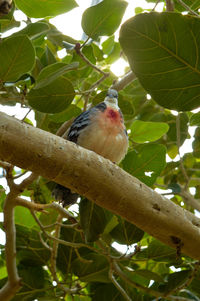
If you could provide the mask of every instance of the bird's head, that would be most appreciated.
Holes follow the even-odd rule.
[[[117,91],[113,89],[109,89],[106,96],[104,101],[108,107],[111,107],[118,110],[119,109],[118,104],[118,93]]]

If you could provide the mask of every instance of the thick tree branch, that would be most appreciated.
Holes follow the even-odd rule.
[[[196,259],[200,260],[200,237],[199,233],[200,225],[200,220],[192,214],[155,192],[137,179],[128,174],[116,165],[91,151],[81,148],[75,144],[49,133],[33,127],[3,113],[0,113],[0,160],[5,161],[18,166],[24,169],[32,170],[34,172],[70,188],[98,204],[119,215],[131,222],[161,241],[177,249],[177,241],[178,241],[182,251],[186,254]]]

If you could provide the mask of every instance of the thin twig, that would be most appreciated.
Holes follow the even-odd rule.
[[[62,207],[58,204],[53,202],[54,203],[46,204],[40,204],[32,202],[30,202],[20,197],[17,197],[15,201],[16,205],[25,207],[29,209],[30,210],[42,211],[46,209],[54,209],[64,217],[68,219],[68,220],[74,224],[75,223],[77,223],[77,221],[74,216],[69,213],[66,209]]]
[[[78,223],[70,224],[66,224],[55,222],[55,223],[43,226],[44,228],[45,229],[52,228],[56,226],[57,225],[59,225],[64,228],[73,228],[73,229],[77,227],[78,225]],[[80,231],[79,229],[78,231]]]
[[[22,172],[21,174],[17,174],[19,175],[13,177],[14,181],[15,180],[23,176],[27,173],[29,172],[27,171]]]
[[[157,1],[151,11],[153,12],[156,8],[160,1],[161,0],[157,0]]]
[[[51,252],[52,252],[52,248],[43,240],[42,236],[42,232],[39,232],[38,234],[41,242],[43,246]]]
[[[186,4],[181,0],[177,0],[178,3],[179,1],[179,5],[180,4],[188,11],[192,14],[198,17],[200,17],[199,14],[194,11]]]
[[[59,243],[55,240],[54,239],[52,249],[50,261],[51,267],[51,271],[54,281],[56,281],[58,284],[59,282],[57,275],[56,268],[56,264],[58,248]],[[62,216],[60,214],[57,219],[57,223],[58,223],[55,228],[54,238],[59,238],[60,236],[60,229],[61,229],[60,225],[59,225],[62,220]]]
[[[78,43],[74,46],[76,47],[74,48],[76,52],[82,59],[84,61],[90,66],[98,72],[104,75],[107,75],[107,73],[109,77],[110,74],[107,72],[105,72],[92,63],[87,58],[82,52],[81,50],[81,46],[80,43]]]
[[[125,299],[125,300],[132,301],[132,300],[128,295],[126,292],[117,281],[114,276],[112,267],[111,265],[109,272],[109,277],[110,279],[114,285],[122,295]]]
[[[87,43],[90,39],[89,35],[86,40],[84,42],[80,47],[81,50]]]
[[[127,283],[134,287],[135,288],[139,289],[140,290],[150,294],[156,297],[161,297],[163,294],[157,291],[150,289],[152,288],[145,287],[131,280],[120,268],[118,264],[114,261],[113,262],[113,268],[116,273]]]
[[[176,128],[177,142],[178,152],[180,160],[180,167],[184,177],[185,177],[186,182],[185,186],[185,190],[186,189],[190,180],[185,169],[182,158],[180,154],[181,139],[180,126],[180,115],[179,113],[176,117]]]
[[[24,121],[28,115],[32,110],[31,108],[30,108],[21,121],[24,122]]]
[[[73,122],[75,118],[74,117],[72,118],[69,120],[68,120],[62,124],[60,128],[57,130],[56,135],[61,137],[66,138],[62,136],[65,135],[68,129],[69,129]]]

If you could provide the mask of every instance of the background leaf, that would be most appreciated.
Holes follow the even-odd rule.
[[[84,231],[85,237],[87,242],[91,242],[96,240],[98,239],[100,234],[103,233],[104,229],[106,225],[106,215],[105,217],[104,209],[95,204],[95,203],[90,201],[86,199],[82,199],[79,207],[80,213],[80,222],[81,226]]]
[[[16,0],[15,2],[18,8],[24,12],[27,16],[34,18],[41,18],[49,16],[55,16],[66,12],[72,9],[77,6],[76,2],[73,0],[66,0],[68,1],[62,0],[55,0],[57,1],[51,0],[46,1],[44,0],[29,0],[28,2],[25,0]]]
[[[7,38],[0,43],[0,79],[5,82],[6,81],[13,81],[17,80],[20,76],[29,71],[32,69],[35,62],[35,52],[31,42],[30,41],[27,36],[24,35],[20,36]]]
[[[67,71],[72,70],[78,68],[79,63],[78,62],[74,62],[71,64],[66,64],[61,62],[57,62],[57,63],[52,64],[42,69],[40,73],[37,78],[37,82],[35,87],[33,88],[37,89],[41,88],[49,84],[53,81],[57,79],[59,77],[65,74]]]
[[[124,169],[125,170],[146,184],[150,186],[154,183],[156,179],[164,168],[166,163],[165,162],[166,149],[163,145],[155,144],[147,144],[142,146],[136,151],[137,150],[130,151],[122,162],[122,165]]]
[[[95,39],[99,36],[107,35],[109,36],[113,34],[119,26],[124,13],[128,3],[122,0],[105,0],[100,3],[94,6],[88,8],[84,13],[82,17],[82,27],[85,33],[90,37],[94,39]]]
[[[161,137],[168,131],[169,127],[166,123],[154,122],[146,122],[138,120],[134,121],[131,127],[131,138],[132,138],[134,142],[141,143],[143,143],[147,141],[153,141],[157,140]]]
[[[74,95],[74,90],[72,85],[70,81],[63,77],[60,77],[55,80],[48,85],[38,89],[32,89],[27,96],[30,106],[31,106],[41,112],[50,113],[57,113],[62,111],[67,108],[73,99]]]
[[[198,34],[200,23],[200,19],[190,16],[184,16],[180,14],[167,12],[161,13],[153,12],[149,14],[140,14],[126,21],[123,25],[120,32],[120,43],[129,61],[130,66],[139,79],[144,88],[150,93],[154,100],[163,107],[180,111],[192,110],[198,107],[200,102],[200,62],[198,61],[200,44],[200,38]]]

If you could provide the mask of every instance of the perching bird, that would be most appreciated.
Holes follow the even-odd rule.
[[[128,148],[128,138],[122,114],[118,104],[118,95],[117,91],[113,89],[109,89],[104,101],[92,108],[82,113],[75,119],[65,135],[66,139],[75,143],[87,149],[91,150],[115,163],[119,163],[124,157]],[[57,184],[53,191],[53,195],[55,199],[60,201],[64,206],[74,204],[77,200],[79,196],[77,193],[72,193],[71,190],[61,185]]]

